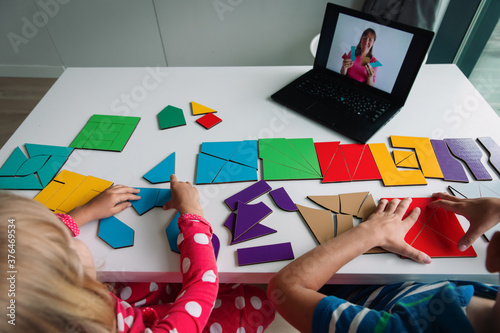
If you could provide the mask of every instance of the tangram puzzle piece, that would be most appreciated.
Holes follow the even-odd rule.
[[[231,245],[252,239],[264,236],[272,233],[276,233],[277,231],[262,224],[258,223],[253,227],[246,232],[236,240],[233,239],[235,225],[236,223],[236,213],[231,212],[224,224],[224,226],[228,228],[231,233],[231,240],[230,245]]]
[[[455,138],[451,139],[446,139],[444,140],[448,146],[453,155],[465,162],[468,167],[473,174],[476,180],[492,180],[491,176],[485,168],[481,161],[482,156],[482,152],[471,138]]]
[[[75,148],[112,151],[122,151],[140,120],[140,117],[119,116],[109,115],[93,115],[81,131],[69,146]]]
[[[369,193],[370,192],[359,192],[355,193],[347,193],[339,195],[340,199],[340,211],[341,213],[350,215],[357,216],[358,213],[362,204]]]
[[[139,200],[134,200],[130,201],[133,207],[139,215],[142,215],[155,207],[162,207],[165,203],[171,199],[171,189],[146,188],[142,188],[136,187],[141,191],[137,194],[141,197]]]
[[[236,221],[235,221],[233,238],[235,241],[258,223],[270,214],[271,214],[272,210],[266,205],[262,202],[257,203],[252,205],[239,202],[238,205],[238,212],[236,216]]]
[[[279,188],[271,191],[270,194],[272,198],[278,207],[286,211],[294,211],[298,210],[298,209],[286,191],[283,187]]]
[[[363,222],[364,221],[373,213],[377,206],[376,205],[372,195],[370,193],[365,199],[362,204],[357,214],[357,217],[361,218]]]
[[[76,207],[84,204],[113,184],[112,182],[90,176],[86,176],[65,170],[62,170],[34,199],[42,203],[56,213],[67,213]]]
[[[325,177],[332,161],[332,160],[336,153],[340,144],[340,141],[336,141],[334,142],[316,142],[314,143],[320,167],[323,177]]]
[[[355,46],[351,46],[351,50],[350,55],[351,60],[354,61],[356,60],[356,56],[355,54],[356,48]]]
[[[390,136],[393,147],[408,148],[414,148],[419,161],[420,167],[424,177],[433,178],[443,178],[443,174],[440,167],[439,163],[435,155],[433,147],[429,138],[416,137],[402,136]]]
[[[500,181],[493,181],[495,182],[490,182],[486,185],[483,183],[478,183],[460,184],[450,185],[449,189],[452,194],[460,198],[474,198],[489,197],[500,198]],[[483,234],[483,235],[486,240],[489,241],[495,232],[500,231],[500,224],[498,224]]]
[[[147,173],[143,177],[151,183],[154,184],[168,182],[170,181],[170,175],[175,173],[175,151],[157,165]]]
[[[171,251],[181,254],[177,244],[177,240],[180,233],[180,230],[178,226],[178,220],[180,216],[180,212],[179,214],[178,211],[172,220],[169,224],[166,229],[166,233],[169,244]]]
[[[469,181],[464,169],[463,168],[461,163],[452,156],[445,141],[443,140],[430,140],[434,150],[436,156],[443,174],[444,180],[448,181],[467,182]]]
[[[240,266],[253,264],[270,262],[277,261],[294,259],[293,249],[292,251],[291,243],[283,243],[247,248],[237,249],[238,265]]]
[[[99,220],[98,233],[98,237],[100,238],[114,249],[129,247],[134,245],[134,230],[125,224],[115,217],[113,216],[107,218]]]
[[[322,178],[322,176],[314,144],[312,139],[287,139],[280,138],[276,139],[261,139],[258,141],[259,147],[259,156],[263,162],[263,178],[266,180],[280,180],[303,179],[317,179]]]
[[[336,235],[336,237],[349,230],[353,228],[353,217],[352,215],[340,214],[336,214],[336,219],[337,225],[335,237]]]
[[[499,175],[500,173],[500,146],[490,137],[479,137],[477,139],[484,148],[488,151],[489,155],[489,161],[490,163],[494,168]]]
[[[157,114],[160,129],[166,129],[186,125],[186,121],[182,109],[169,105]]]
[[[309,199],[323,207],[332,211],[336,213],[340,212],[340,199],[339,195],[326,195],[324,196],[308,196]]]
[[[225,204],[232,210],[236,210],[239,202],[247,203],[256,198],[270,191],[271,187],[263,180],[262,180],[255,183],[241,191],[224,200]]]
[[[207,129],[209,129],[221,122],[223,120],[212,113],[209,113],[205,115],[196,120],[197,124],[198,123]]]
[[[257,141],[253,140],[246,140],[242,141],[214,142],[208,142],[202,143],[201,151],[198,157],[196,180],[196,184],[219,183],[257,180]]]
[[[412,202],[407,211],[406,217],[416,207],[420,207],[421,211],[419,218],[405,236],[405,241],[417,249],[422,251],[432,257],[473,257],[477,256],[473,248],[469,247],[466,251],[462,252],[458,250],[457,244],[460,238],[465,234],[455,214],[440,208],[438,209],[428,209],[427,204],[432,201],[432,198],[413,198]]]
[[[202,114],[213,113],[217,112],[217,111],[200,104],[195,102],[191,102],[192,112],[193,115],[198,115]]]
[[[348,144],[344,145],[340,145],[341,151],[350,174],[351,180],[374,180],[381,179],[381,176],[370,150],[368,144]]]
[[[211,240],[214,251],[214,253],[216,260],[217,260],[220,248],[220,241],[217,235],[216,234],[212,234],[212,236]]]
[[[416,156],[414,152],[397,150],[393,150],[393,154],[395,163],[397,167],[402,167],[418,169],[419,165]]]
[[[74,148],[31,144],[25,144],[29,157],[28,159],[18,146],[0,169],[0,189],[29,189],[36,190],[44,188],[49,183],[66,161]]]
[[[319,244],[323,243],[334,237],[334,226],[333,215],[330,211],[321,209],[315,209],[303,206],[296,204],[300,214],[312,232]]]
[[[419,170],[398,170],[385,144],[381,143],[376,143],[374,144],[369,144],[370,149],[380,173],[385,186],[406,185],[426,185],[427,183],[421,171]]]

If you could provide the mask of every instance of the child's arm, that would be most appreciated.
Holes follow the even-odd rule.
[[[373,214],[366,221],[337,237],[315,248],[292,262],[285,267],[272,278],[268,286],[268,295],[277,310],[289,323],[302,332],[311,332],[313,315],[318,304],[325,295],[317,292],[341,267],[373,247],[380,246],[387,250],[407,257],[421,263],[430,263],[431,259],[424,253],[415,249],[404,241],[404,236],[416,221],[420,212],[420,208],[415,208],[406,219],[402,219],[412,199],[407,198],[402,201],[395,199],[390,202],[382,200]]]
[[[460,251],[464,251],[478,238],[497,224],[500,220],[500,198],[487,198],[463,199],[444,193],[434,193],[433,196],[442,200],[432,201],[428,206],[432,208],[442,208],[463,216],[470,222],[470,226],[465,235],[458,241],[458,248]]]
[[[181,215],[178,221],[180,232],[177,243],[181,253],[181,269],[183,286],[180,294],[170,310],[168,316],[162,319],[155,328],[159,330],[163,329],[171,333],[175,329],[179,332],[201,332],[205,326],[215,302],[218,290],[218,274],[214,251],[211,241],[212,229],[210,225],[203,217],[203,211],[199,201],[198,191],[188,182],[178,182],[175,175],[171,175],[171,182],[172,199],[164,205],[164,209],[176,209]]]
[[[68,213],[79,227],[80,227],[91,221],[112,216],[131,206],[131,203],[127,200],[136,200],[140,199],[140,196],[136,195],[140,191],[137,189],[121,185],[114,185],[105,190],[85,204],[75,208]]]

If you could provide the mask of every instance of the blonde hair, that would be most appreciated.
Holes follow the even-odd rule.
[[[40,203],[30,199],[0,192],[0,246],[3,258],[0,262],[1,273],[8,275],[0,280],[0,308],[7,313],[2,313],[1,331],[32,332],[116,332],[115,302],[105,285],[85,273],[85,268],[75,250],[71,247],[72,237],[68,229],[53,213]],[[6,314],[10,311],[7,307],[11,304],[13,298],[15,302],[15,326],[8,323],[10,319]],[[15,249],[15,266],[9,266],[7,259],[9,250]],[[14,286],[7,278],[12,270],[16,270]],[[15,286],[14,295],[8,292]],[[12,234],[15,229],[15,239],[8,234]],[[9,236],[16,243],[9,242]],[[16,227],[9,227],[12,223]]]

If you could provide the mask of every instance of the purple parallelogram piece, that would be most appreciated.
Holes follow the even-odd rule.
[[[282,243],[255,247],[238,249],[237,251],[238,261],[239,266],[268,262],[285,260],[294,259],[293,251],[290,242]]]
[[[236,221],[234,227],[233,240],[235,241],[241,236],[270,214],[272,211],[267,205],[262,202],[255,204],[251,205],[240,202],[238,204],[238,212],[236,216]]]
[[[214,250],[215,257],[217,260],[218,256],[220,247],[220,241],[216,234],[212,234],[212,240],[211,238],[213,248]]]
[[[491,176],[485,168],[481,161],[482,153],[473,139],[469,138],[454,138],[452,139],[445,139],[445,141],[452,153],[454,155],[465,162],[476,179],[477,180],[492,180]]]
[[[465,182],[469,182],[468,178],[463,168],[461,163],[452,156],[445,141],[443,140],[438,140],[430,139],[431,143],[443,174],[444,180],[449,181]]]
[[[228,198],[224,201],[231,210],[235,210],[237,207],[238,201],[245,203],[247,203],[256,198],[266,193],[272,189],[264,180],[261,180],[241,191]]]
[[[283,187],[282,187],[271,191],[270,194],[272,198],[278,207],[286,211],[297,211],[298,209],[286,191]]]
[[[479,137],[477,139],[484,148],[488,151],[489,155],[489,161],[496,171],[496,172],[500,174],[500,146],[490,137]]]

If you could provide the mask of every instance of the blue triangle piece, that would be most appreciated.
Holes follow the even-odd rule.
[[[211,183],[215,178],[226,162],[225,160],[215,157],[202,153],[198,154],[198,160],[196,176],[196,184],[206,184]]]
[[[142,199],[130,201],[133,207],[139,215],[142,215],[148,211],[155,207],[157,198],[159,193],[159,189],[153,188],[136,188],[140,190],[138,194]]]
[[[233,154],[238,148],[242,142],[240,141],[229,141],[225,142],[203,142],[201,148],[201,152],[215,157],[218,157],[225,160],[229,160]]]
[[[228,182],[249,181],[257,181],[257,170],[253,168],[236,163],[228,161],[222,168],[213,181],[213,183],[224,183]]]
[[[16,176],[26,176],[32,174],[33,174],[43,167],[48,160],[50,156],[46,155],[39,155],[41,156],[36,156],[32,157],[25,162],[21,166],[16,173]]]
[[[0,177],[0,189],[6,189],[13,190],[17,189],[22,190],[39,190],[44,189],[35,174],[32,174],[27,176],[21,177],[17,177],[11,176],[7,177]]]
[[[43,187],[47,186],[54,177],[65,163],[68,157],[60,156],[51,156],[42,168],[37,171],[37,174]]]
[[[156,207],[161,207],[172,198],[171,190],[169,189],[159,189],[159,193],[155,204]]]
[[[107,218],[99,220],[98,236],[105,242],[115,249],[126,247],[134,246],[134,230],[113,216],[112,216]]]
[[[272,211],[267,205],[262,202],[255,204],[251,204],[251,205],[240,202],[238,202],[238,211],[236,216],[236,220],[234,228],[233,240],[235,241],[246,232],[253,227],[271,213]]]
[[[18,146],[16,148],[9,157],[0,170],[0,176],[14,176],[18,170],[28,159]]]
[[[257,145],[257,140],[244,140],[238,148],[230,158],[229,160],[253,168],[258,169]]]
[[[178,248],[177,243],[177,239],[180,233],[180,230],[178,226],[178,220],[181,214],[177,212],[177,213],[172,220],[166,229],[166,232],[168,240],[170,247],[173,252],[180,253],[180,251]]]
[[[74,149],[74,148],[69,147],[55,146],[46,145],[32,144],[26,143],[25,146],[27,150],[30,157],[32,157],[42,155],[61,156],[65,157],[69,157],[69,156]]]
[[[500,194],[494,191],[485,185],[480,183],[479,185],[480,189],[481,197],[486,198],[484,197],[489,197],[500,198]]]
[[[157,165],[142,177],[154,184],[168,182],[170,181],[170,175],[175,173],[175,151]]]

